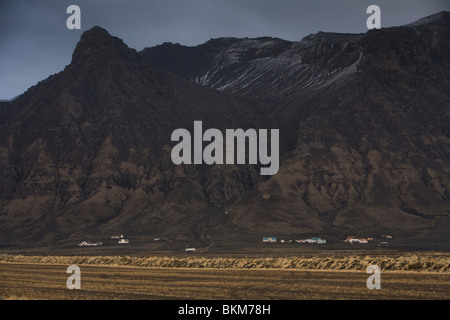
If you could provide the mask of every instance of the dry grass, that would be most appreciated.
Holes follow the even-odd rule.
[[[160,268],[160,269],[136,267],[93,266],[85,265],[81,266],[81,290],[68,290],[65,282],[70,275],[66,274],[67,265],[0,263],[0,299],[97,299],[144,299],[163,300],[176,299],[180,300],[195,299],[233,300],[322,299],[448,299],[450,292],[450,275],[442,273],[392,272],[381,273],[381,290],[368,290],[366,286],[368,275],[362,271],[319,271],[268,269],[196,269]]]
[[[0,255],[0,299],[181,299],[233,299],[237,300],[302,299],[450,299],[450,253],[412,253],[395,256],[367,256],[313,257],[235,258],[190,256],[178,257],[84,256],[42,256]],[[367,275],[366,267],[373,264],[378,265],[381,269],[382,290],[368,290],[366,286]],[[66,272],[68,266],[73,264],[80,265],[82,290],[68,290],[65,282],[69,276]]]
[[[367,255],[363,256],[351,255],[342,256],[292,257],[237,258],[192,256],[184,257],[145,257],[123,256],[34,256],[12,255],[0,255],[0,262],[9,263],[43,264],[80,265],[113,266],[126,266],[156,268],[191,268],[236,269],[278,269],[301,270],[355,270],[365,271],[369,265],[378,265],[382,271],[404,271],[427,272],[450,273],[450,253],[407,253],[394,256],[377,255],[373,256]]]

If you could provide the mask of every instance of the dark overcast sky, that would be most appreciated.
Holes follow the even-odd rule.
[[[186,45],[198,45],[212,38],[228,36],[233,37],[247,37],[270,36],[296,41],[301,40],[304,36],[321,31],[357,33],[366,32],[367,7],[372,4],[380,5],[382,13],[382,28],[406,24],[431,14],[444,10],[450,11],[450,0],[250,0],[69,0],[0,0],[0,99],[10,99],[24,92],[31,86],[53,74],[59,72],[70,62],[72,53],[82,33],[97,24],[106,29],[113,35],[122,38],[127,45],[138,50],[166,42],[176,42]],[[69,16],[65,11],[72,3],[81,7],[81,30],[67,30],[66,21]]]

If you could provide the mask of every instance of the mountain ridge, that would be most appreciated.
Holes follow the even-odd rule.
[[[298,43],[267,37],[252,39],[216,39],[193,48],[170,44],[137,52],[99,26],[83,34],[73,53],[72,62],[61,72],[42,81],[12,102],[0,102],[0,176],[4,182],[0,187],[0,242],[8,244],[47,244],[126,233],[142,239],[161,237],[204,245],[227,243],[230,236],[255,241],[267,233],[291,236],[322,234],[338,240],[347,234],[394,234],[405,239],[441,236],[442,242],[449,241],[446,231],[450,225],[450,78],[448,16],[446,12],[419,25],[387,28],[356,35],[323,33],[308,36]],[[202,120],[207,128],[279,128],[281,149],[280,172],[271,178],[260,177],[257,166],[216,166],[175,165],[170,161],[171,132],[179,127],[191,130],[194,120]]]

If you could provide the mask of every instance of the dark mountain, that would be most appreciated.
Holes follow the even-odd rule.
[[[308,36],[299,42],[291,42],[274,38],[239,39],[231,38],[214,39],[196,47],[185,47],[178,44],[167,43],[153,48],[144,49],[140,54],[147,60],[187,79],[208,87],[263,99],[273,102],[278,100],[287,95],[299,92],[325,80],[337,77],[343,69],[353,65],[360,59],[360,53],[355,44],[365,35],[349,35],[325,33],[321,32],[315,35]]]
[[[397,237],[431,239],[440,234],[442,243],[450,241],[447,230],[450,225],[450,56],[449,13],[444,12],[406,26],[376,30],[356,35],[319,32],[296,43],[267,37],[255,39],[215,39],[196,47],[166,44],[136,52],[98,26],[84,33],[74,52],[71,64],[63,71],[41,82],[13,101],[0,103],[0,224],[0,241],[11,244],[50,243],[58,240],[105,236],[125,232],[136,237],[163,237],[220,244],[231,239],[257,239],[268,233],[296,237],[322,235],[337,239],[347,234],[362,235],[392,233]],[[172,131],[177,128],[192,129],[194,120],[202,120],[205,128],[279,128],[282,148],[280,172],[272,177],[260,177],[257,166],[207,166],[191,165],[175,166],[170,159]]]
[[[319,232],[336,228],[350,233],[379,232],[386,229],[411,236],[426,235],[435,236],[431,229],[447,230],[450,211],[450,141],[449,137],[450,95],[450,13],[443,12],[406,26],[376,30],[360,35],[322,33],[311,35],[298,42],[289,42],[270,38],[248,39],[217,39],[193,48],[167,44],[142,51],[141,55],[151,62],[164,67],[171,66],[171,71],[195,82],[221,90],[264,100],[273,106],[267,117],[280,129],[284,141],[292,152],[282,164],[280,171],[275,177],[257,186],[259,195],[264,194],[271,200],[256,200],[256,204],[247,199],[234,205],[233,210],[242,213],[235,216],[235,223],[249,225],[257,229],[266,220],[284,221],[295,230]],[[189,51],[190,56],[198,58],[206,55],[210,67],[185,68],[176,52]],[[216,53],[210,48],[216,45],[220,48]],[[287,230],[284,226],[276,230],[280,233]],[[172,59],[179,61],[179,65],[172,63]]]
[[[441,63],[446,54],[448,47],[446,43],[449,16],[449,12],[442,12],[406,26],[379,30],[372,30],[365,34],[342,34],[321,32],[305,37],[301,42],[293,42],[267,37],[252,39],[223,38],[214,39],[195,47],[188,47],[177,44],[167,43],[154,47],[144,49],[140,54],[150,62],[194,82],[220,90],[276,101],[310,88],[319,89],[329,83],[337,84],[345,80],[370,55],[388,59],[382,63],[387,63],[396,56],[404,58],[400,63],[405,67],[415,65],[416,73],[421,73],[431,63]],[[425,55],[434,55],[431,60],[423,61]],[[440,53],[436,52],[438,40],[440,44]],[[380,65],[378,69],[390,67]],[[425,65],[419,67],[424,61]]]
[[[72,62],[64,71],[43,81],[12,102],[1,107],[0,145],[1,187],[0,234],[3,242],[51,241],[69,236],[80,236],[92,234],[115,234],[131,230],[144,235],[152,234],[191,235],[190,226],[204,215],[209,207],[219,207],[231,202],[254,186],[261,179],[256,168],[241,166],[204,167],[200,166],[174,166],[170,157],[172,145],[171,134],[176,128],[185,128],[191,131],[195,120],[202,120],[205,128],[258,128],[258,112],[262,106],[248,100],[198,86],[147,63],[133,50],[129,48],[119,39],[111,36],[103,29],[96,27],[83,34],[74,52]]]

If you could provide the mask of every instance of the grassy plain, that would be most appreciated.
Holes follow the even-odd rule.
[[[0,299],[97,299],[139,299],[160,300],[215,299],[256,300],[346,299],[450,299],[450,263],[448,254],[440,254],[418,255],[412,254],[408,256],[388,257],[353,256],[345,257],[320,257],[250,258],[160,257],[92,257],[16,256],[4,255],[0,256]],[[368,290],[365,282],[370,275],[365,272],[366,265],[377,264],[381,267],[381,290]],[[81,290],[70,290],[65,286],[69,275],[65,271],[70,264],[78,264],[81,269]]]

